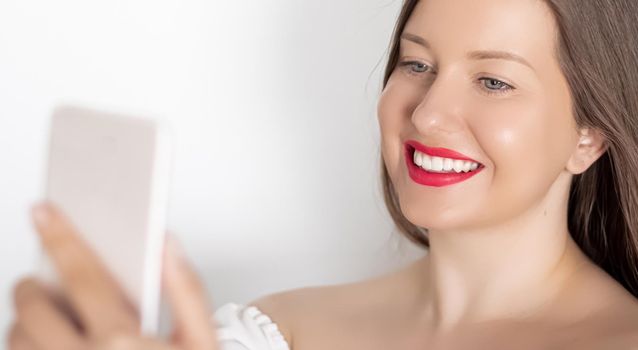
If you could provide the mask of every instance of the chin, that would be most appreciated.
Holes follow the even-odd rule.
[[[446,231],[463,229],[472,226],[473,217],[472,213],[458,207],[446,209],[439,206],[435,206],[431,204],[423,205],[419,205],[404,203],[400,201],[401,211],[408,221],[417,226],[436,231]]]

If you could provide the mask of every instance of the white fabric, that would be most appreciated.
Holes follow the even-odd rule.
[[[235,303],[226,303],[216,310],[213,317],[217,325],[217,332],[221,350],[289,350],[288,344],[276,325],[268,316],[264,314],[255,306],[247,306]]]

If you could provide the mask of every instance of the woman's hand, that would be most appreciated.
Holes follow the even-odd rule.
[[[174,242],[168,241],[164,260],[163,279],[173,313],[175,328],[170,342],[140,336],[138,318],[129,302],[125,298],[121,289],[97,258],[75,232],[68,219],[51,205],[44,204],[34,208],[33,213],[34,222],[44,248],[56,268],[62,287],[62,293],[54,293],[34,279],[28,278],[19,282],[14,291],[16,316],[9,335],[9,348],[13,350],[34,349],[58,349],[62,350],[85,349],[105,350],[144,349],[218,350],[215,328],[202,285],[194,272],[182,258]]]

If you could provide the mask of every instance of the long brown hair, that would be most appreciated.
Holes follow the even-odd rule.
[[[555,54],[570,88],[574,117],[579,127],[590,127],[598,130],[605,136],[608,147],[607,151],[583,173],[573,176],[568,205],[568,228],[571,235],[586,255],[626,288],[629,292],[638,298],[638,0],[544,0],[551,9],[556,20],[558,31]],[[385,204],[399,231],[416,244],[424,248],[429,248],[428,231],[411,223],[401,212],[397,195],[387,171],[384,159],[381,153],[381,177]],[[384,75],[383,89],[398,62],[400,35],[419,0],[405,0],[393,32],[389,56]]]

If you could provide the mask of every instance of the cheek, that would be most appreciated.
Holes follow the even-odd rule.
[[[392,178],[400,165],[401,145],[400,140],[402,136],[402,132],[407,129],[405,123],[410,123],[410,119],[413,111],[418,104],[419,98],[415,93],[415,89],[409,89],[404,84],[400,84],[396,78],[391,77],[381,95],[377,105],[377,113],[381,136],[381,149],[387,168]]]
[[[496,203],[509,203],[507,210],[519,210],[529,205],[531,201],[539,198],[544,195],[563,169],[569,153],[569,139],[568,134],[570,126],[555,108],[545,101],[510,101],[494,106],[488,110],[476,108],[479,112],[476,116],[480,122],[474,121],[474,131],[479,143],[491,162],[492,180],[493,197]]]
[[[491,166],[497,175],[499,171],[517,168],[522,164],[537,165],[539,153],[543,153],[543,137],[546,136],[547,129],[539,109],[510,103],[492,107],[488,110],[482,109],[475,109],[478,113],[474,115],[481,122],[475,122],[474,132],[480,145],[492,162]]]

